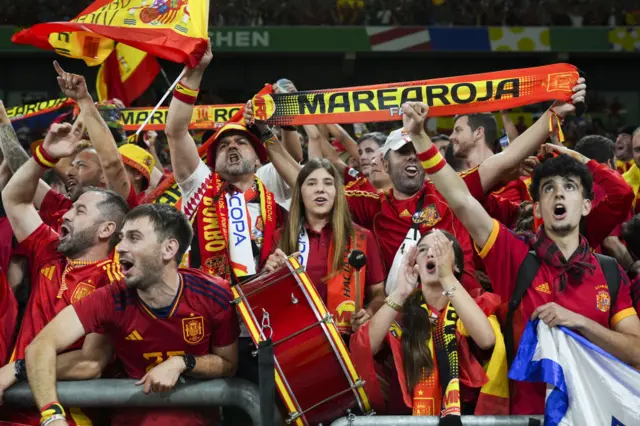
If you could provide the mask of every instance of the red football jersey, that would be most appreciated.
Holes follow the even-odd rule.
[[[567,285],[563,291],[558,290],[557,279],[561,271],[543,262],[533,282],[523,297],[521,305],[514,318],[525,323],[531,316],[536,308],[550,302],[554,302],[570,310],[593,320],[605,327],[613,329],[618,322],[636,313],[631,301],[630,284],[626,274],[620,269],[622,279],[615,305],[610,307],[610,296],[604,275],[595,256],[590,253],[588,262],[596,267],[592,273],[585,273],[579,285]],[[486,245],[479,253],[484,262],[495,293],[499,295],[504,302],[509,301],[515,286],[518,270],[531,247],[522,237],[517,235],[495,220],[494,227]],[[536,414],[544,414],[544,406],[546,385],[542,383],[533,383],[514,381],[515,391],[511,399],[511,413],[515,415]],[[524,329],[523,323],[514,323],[514,329]]]
[[[114,263],[112,259],[106,259],[91,263],[79,261],[67,260],[62,254],[57,251],[58,241],[58,234],[43,223],[20,244],[20,249],[27,256],[31,270],[31,292],[18,335],[12,360],[24,358],[24,351],[27,346],[40,331],[49,322],[65,307],[80,300],[98,288],[109,284],[121,278],[119,264]],[[73,349],[80,347],[81,342],[77,342]]]
[[[513,202],[532,201],[532,199],[529,190],[529,186],[531,182],[531,177],[521,177],[511,181],[501,188],[493,192],[492,194],[499,196]]]
[[[116,354],[122,363],[128,376],[139,380],[151,369],[172,356],[188,353],[197,356],[209,354],[212,347],[225,347],[235,342],[240,334],[236,313],[230,302],[233,298],[227,282],[193,269],[181,269],[179,290],[171,306],[166,309],[167,315],[161,318],[139,298],[135,289],[129,289],[123,281],[110,287],[101,289],[73,306],[87,334],[100,329],[110,336]],[[212,421],[209,415],[191,410],[119,410],[113,413],[114,419],[112,424],[172,426],[176,424],[207,425]]]
[[[17,323],[17,302],[6,278],[4,271],[0,269],[0,365],[6,365],[13,346]]]
[[[465,272],[462,282],[467,290],[480,287],[475,277],[473,259],[473,249],[471,239],[467,231],[451,210],[445,200],[437,191],[434,184],[426,181],[420,191],[410,199],[398,200],[393,194],[393,190],[386,192],[377,192],[369,190],[346,190],[349,208],[355,222],[372,231],[377,240],[387,271],[390,269],[397,251],[411,228],[414,215],[419,223],[419,230],[421,234],[433,229],[442,229],[447,231],[457,238],[463,248],[465,260]],[[472,195],[478,199],[485,198],[477,167],[461,174]],[[416,213],[418,201],[424,196],[422,210]]]

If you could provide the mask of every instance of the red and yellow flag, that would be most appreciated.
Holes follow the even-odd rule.
[[[58,53],[65,56],[84,59],[88,65],[98,65],[105,61],[115,48],[115,42],[120,42],[148,53],[153,56],[188,65],[192,67],[198,63],[207,46],[208,30],[208,0],[97,0],[70,22],[54,22],[37,24],[14,35],[12,41],[19,44],[29,44],[43,49],[54,50]]]
[[[109,99],[118,98],[127,106],[146,91],[160,71],[160,65],[154,57],[142,51],[118,42],[115,49],[100,67],[97,77],[96,86],[99,101],[104,101]]]

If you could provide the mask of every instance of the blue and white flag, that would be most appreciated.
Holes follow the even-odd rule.
[[[518,352],[509,373],[509,378],[514,380],[547,383],[544,426],[633,426],[640,425],[640,373],[569,329],[562,327],[549,327],[541,321],[537,320],[528,324],[523,335]]]

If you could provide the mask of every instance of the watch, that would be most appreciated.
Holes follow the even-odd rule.
[[[14,375],[17,381],[23,381],[27,379],[26,361],[23,359],[19,359],[15,361],[14,369],[15,369]]]
[[[188,373],[190,372],[195,368],[196,364],[196,360],[194,355],[188,354],[186,354],[182,355],[186,367],[183,373]]]

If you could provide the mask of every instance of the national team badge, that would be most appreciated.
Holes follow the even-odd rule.
[[[596,295],[596,308],[602,312],[608,312],[610,309],[611,299],[610,301],[610,296],[609,292],[604,290],[600,290]]]
[[[72,295],[70,300],[72,304],[79,301],[90,294],[95,290],[95,286],[84,282],[80,282],[76,287]]]
[[[435,204],[431,204],[424,209],[420,212],[415,213],[412,218],[413,222],[417,224],[421,224],[428,227],[432,227],[436,225],[441,219],[441,218]]]
[[[202,315],[197,317],[185,318],[182,319],[183,333],[184,340],[189,344],[196,344],[200,342],[204,337],[204,321]]]

